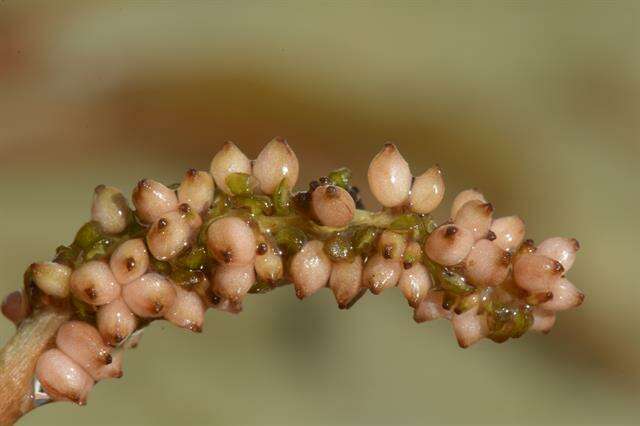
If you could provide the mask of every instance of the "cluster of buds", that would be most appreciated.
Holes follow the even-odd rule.
[[[2,312],[17,324],[33,312],[43,308],[70,309],[73,318],[58,330],[54,347],[39,357],[35,374],[38,383],[51,400],[69,400],[83,405],[95,381],[122,376],[122,350],[136,345],[142,329],[157,318],[200,333],[208,308],[239,314],[247,294],[260,294],[291,283],[298,298],[303,299],[326,287],[332,290],[339,308],[350,309],[367,291],[375,295],[397,286],[412,309],[416,323],[441,318],[450,320],[460,346],[467,347],[485,337],[497,342],[519,337],[529,329],[548,333],[555,321],[556,313],[579,305],[584,296],[563,276],[571,267],[579,246],[575,239],[551,238],[536,246],[525,238],[525,225],[517,215],[493,219],[493,207],[478,190],[464,190],[454,199],[450,220],[439,226],[429,216],[443,200],[445,186],[441,169],[435,165],[416,178],[395,146],[387,143],[371,162],[368,172],[369,188],[384,208],[375,212],[364,210],[349,170],[343,167],[311,182],[306,190],[293,193],[299,174],[299,160],[285,140],[276,137],[252,162],[235,144],[227,142],[213,158],[209,172],[188,170],[180,183],[167,186],[148,178],[139,182],[132,193],[133,211],[120,190],[102,185],[95,189],[91,221],[81,227],[71,245],[59,247],[52,262],[33,263],[25,273],[23,290],[6,297]]]

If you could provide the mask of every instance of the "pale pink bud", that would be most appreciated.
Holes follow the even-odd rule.
[[[518,286],[532,293],[551,291],[560,279],[564,271],[561,263],[548,257],[536,254],[524,254],[518,256],[515,260],[513,266],[513,272],[515,281]]]
[[[262,281],[267,283],[273,285],[283,277],[283,264],[282,257],[277,253],[265,242],[258,243],[256,254],[255,263],[254,267],[258,278]]]
[[[405,251],[407,245],[406,236],[400,234],[389,230],[383,231],[378,240],[378,253],[386,259],[401,260]]]
[[[156,273],[148,273],[123,287],[123,298],[125,302],[134,313],[139,316],[145,318],[156,318],[161,317],[168,311],[175,301],[176,293],[173,285],[168,279],[161,275]]]
[[[96,320],[97,326],[100,333],[106,343],[112,346],[117,346],[130,336],[136,330],[138,323],[137,317],[131,311],[122,298],[118,298],[110,303],[99,308],[97,313]]]
[[[56,346],[74,361],[77,363],[97,381],[112,377],[113,371],[107,368],[113,361],[111,353],[111,348],[104,343],[100,334],[96,328],[84,322],[78,321],[69,321],[61,326],[58,331],[56,337]]]
[[[126,228],[129,222],[131,213],[126,199],[117,188],[101,185],[95,189],[92,207],[92,220],[99,223],[103,231],[109,234],[117,234],[123,232]]]
[[[226,178],[233,173],[239,173],[252,174],[251,162],[243,152],[232,142],[226,142],[218,153],[214,157],[211,163],[210,172],[214,179],[217,186],[225,193],[232,194],[226,182]]]
[[[178,200],[181,204],[186,203],[193,209],[196,214],[201,214],[205,212],[212,203],[214,195],[215,185],[212,177],[208,172],[189,169],[185,175],[178,189]]]
[[[442,265],[449,266],[455,265],[463,261],[470,251],[474,243],[475,239],[472,232],[464,228],[449,224],[446,224],[439,227],[431,233],[425,242],[424,249],[427,256],[434,261]]]
[[[75,297],[91,305],[98,306],[107,304],[119,297],[121,292],[121,288],[108,265],[100,261],[91,261],[82,265],[71,274],[70,281],[70,285],[71,291]]]
[[[493,206],[489,203],[484,203],[477,200],[473,200],[464,204],[458,211],[454,218],[454,222],[457,226],[465,228],[473,232],[475,240],[486,238],[492,222]]]
[[[465,276],[470,283],[478,287],[495,286],[503,282],[506,278],[508,274],[511,261],[511,255],[493,242],[486,239],[483,239],[476,242],[472,248],[464,263],[465,271]]]
[[[489,333],[488,324],[484,315],[478,315],[478,306],[471,309],[460,314],[454,314],[451,319],[454,333],[461,348],[466,348],[472,345],[488,335]]]
[[[462,191],[457,195],[453,201],[451,209],[451,218],[455,218],[455,217],[462,206],[468,202],[473,200],[477,200],[483,203],[487,202],[483,194],[475,189],[469,189]]]
[[[347,226],[353,218],[356,207],[353,199],[349,193],[341,187],[329,185],[320,186],[313,191],[311,201],[311,208],[314,216],[320,224],[331,227],[340,228]]]
[[[550,291],[553,293],[552,299],[539,305],[539,307],[545,310],[555,312],[574,308],[582,304],[585,296],[569,281],[565,278],[560,278]]]
[[[353,262],[333,262],[329,283],[329,286],[332,291],[340,309],[344,309],[348,307],[351,301],[361,292],[362,288],[361,284],[362,282],[363,262],[361,257],[357,256]]]
[[[411,172],[408,164],[394,144],[387,143],[379,153],[374,157],[369,166],[368,173],[368,181],[370,189],[377,200],[385,207],[393,207],[401,205],[407,200],[410,191],[412,178]]]
[[[418,307],[420,304],[426,297],[431,286],[431,279],[425,266],[420,263],[414,263],[410,268],[402,270],[402,272],[399,279],[398,286],[407,300],[410,306],[414,308]]]
[[[47,394],[55,401],[70,401],[80,405],[85,405],[89,394],[93,387],[94,381],[90,375],[79,365],[58,349],[51,349],[44,352],[38,359],[35,370],[35,374]]]
[[[443,199],[445,191],[445,185],[442,170],[437,165],[430,168],[421,175],[415,178],[412,186],[409,200],[412,212],[425,214],[430,213],[439,206]]]
[[[286,178],[286,183],[289,189],[293,188],[297,182],[299,170],[299,162],[294,152],[285,140],[277,136],[265,146],[253,163],[253,173],[259,182],[261,190],[266,194],[272,194],[283,179]]]
[[[538,246],[536,253],[542,255],[546,256],[558,261],[563,265],[565,272],[571,268],[575,260],[576,254],[580,247],[579,243],[576,239],[559,237],[555,237],[553,238],[549,238],[541,242]]]
[[[59,298],[66,298],[69,293],[69,285],[72,269],[68,266],[52,262],[43,262],[33,264],[32,267],[33,279],[38,288],[46,294]]]
[[[223,298],[229,299],[233,303],[241,302],[256,281],[254,266],[250,264],[237,266],[231,265],[221,265],[216,269],[213,280],[214,289],[215,293]]]
[[[530,328],[531,331],[535,331],[540,332],[546,334],[550,332],[554,325],[556,321],[556,316],[555,312],[546,311],[536,306],[533,311],[533,323]]]
[[[522,244],[525,236],[525,225],[521,217],[515,216],[502,217],[494,220],[489,230],[495,235],[494,243],[503,249],[508,251],[513,252]]]
[[[201,332],[204,322],[205,308],[204,304],[196,292],[188,291],[183,289],[179,286],[174,286],[176,291],[176,298],[174,303],[165,315],[165,319],[178,326],[196,332]]]
[[[181,212],[175,211],[164,214],[152,225],[147,234],[146,239],[149,250],[154,257],[159,260],[168,260],[174,258],[184,250],[188,245],[192,232],[192,228]]]
[[[28,308],[26,304],[26,300],[20,291],[14,291],[6,296],[3,301],[1,308],[2,314],[16,325],[18,325],[22,320],[28,316]]]
[[[241,219],[236,217],[225,217],[214,222],[210,225],[207,231],[207,245],[209,250],[215,259],[222,264],[233,266],[239,266],[251,264],[254,261],[256,252],[256,239],[252,229],[248,224]]]
[[[145,223],[152,223],[166,213],[176,210],[178,206],[178,200],[175,192],[159,182],[149,179],[144,179],[139,182],[133,192],[132,199],[136,209],[136,213],[140,220]]]
[[[444,318],[450,319],[452,315],[451,311],[445,310],[443,307],[443,297],[444,293],[440,291],[430,291],[425,298],[414,311],[414,321],[420,323],[437,319]]]
[[[110,267],[117,281],[122,284],[126,284],[142,276],[149,269],[149,258],[144,240],[140,239],[132,239],[128,240],[116,248],[110,259]]]
[[[291,278],[295,287],[296,296],[300,299],[310,296],[318,290],[326,285],[330,277],[331,271],[331,261],[325,253],[323,249],[323,242],[314,240],[306,243],[299,252],[295,254],[291,261],[290,270]]]
[[[384,289],[395,287],[399,280],[402,270],[401,262],[397,260],[385,259],[381,254],[377,254],[368,259],[365,265],[363,273],[363,285],[368,288],[374,294],[380,294]]]

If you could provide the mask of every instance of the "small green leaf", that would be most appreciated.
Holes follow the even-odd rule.
[[[354,250],[358,253],[368,253],[372,247],[379,231],[376,227],[365,227],[357,230],[354,235],[353,240],[353,246]]]
[[[253,193],[251,185],[251,175],[244,173],[232,173],[227,176],[225,181],[231,192],[235,195],[241,195],[248,196]]]
[[[276,232],[275,239],[278,246],[287,255],[292,255],[300,251],[307,241],[307,235],[301,230],[294,227],[283,227]]]
[[[475,287],[467,283],[464,277],[461,275],[445,268],[441,268],[439,272],[438,277],[441,288],[448,292],[458,295],[465,295],[471,293],[475,291]]]
[[[288,186],[286,178],[283,178],[278,185],[275,191],[272,196],[273,200],[273,204],[275,209],[275,213],[279,216],[284,216],[289,214],[290,210],[291,197],[291,193]]]
[[[261,215],[259,214],[269,215],[273,214],[273,204],[270,198],[265,196],[257,195],[251,196],[239,196],[234,198],[234,203],[236,208],[246,209],[250,211],[252,215]]]
[[[97,222],[91,221],[82,226],[77,233],[73,243],[85,251],[89,249],[98,241],[103,237],[103,234],[99,224]]]
[[[351,178],[352,174],[351,170],[345,167],[343,167],[329,173],[328,177],[331,182],[335,185],[343,188],[348,191],[351,187]]]

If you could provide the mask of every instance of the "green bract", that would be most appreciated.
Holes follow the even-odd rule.
[[[232,173],[227,176],[225,181],[231,192],[235,195],[240,195],[247,196],[252,194],[251,181],[251,175],[244,173]]]
[[[287,255],[292,255],[300,251],[308,239],[305,233],[298,228],[286,226],[277,231],[274,237],[279,248]]]
[[[89,249],[97,242],[102,238],[103,234],[99,224],[97,222],[91,221],[82,226],[77,233],[73,243],[80,248],[85,251]]]
[[[272,195],[274,208],[275,208],[275,213],[280,216],[288,215],[290,210],[290,201],[291,195],[286,178],[283,178]]]
[[[331,182],[335,185],[341,187],[346,190],[349,190],[351,187],[351,180],[352,172],[347,167],[343,167],[333,171],[329,173],[328,177]]]

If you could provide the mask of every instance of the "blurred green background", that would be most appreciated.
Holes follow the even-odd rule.
[[[126,354],[124,378],[98,384],[85,408],[53,403],[25,417],[23,425],[162,425],[185,424],[250,425],[631,424],[640,418],[640,343],[638,309],[640,292],[637,272],[640,166],[640,3],[636,2],[284,2],[0,1],[0,283],[2,295],[18,287],[25,267],[33,261],[50,259],[56,246],[69,241],[88,215],[93,187],[103,182],[130,192],[137,179],[148,176],[172,183],[189,167],[208,168],[208,162],[224,140],[233,140],[253,157],[273,135],[286,136],[302,161],[301,184],[338,166],[349,165],[363,189],[368,161],[386,140],[396,141],[417,175],[436,161],[446,170],[448,203],[461,188],[479,187],[496,206],[498,215],[521,214],[533,239],[561,235],[579,238],[583,248],[569,278],[588,294],[584,306],[561,316],[550,336],[530,335],[498,346],[487,340],[467,350],[459,349],[446,321],[416,325],[398,291],[364,299],[348,312],[338,311],[328,290],[300,303],[289,288],[249,299],[240,317],[210,310],[203,335],[195,335],[157,323],[147,332],[139,348]],[[10,337],[14,328],[6,320],[0,321],[0,345]]]

